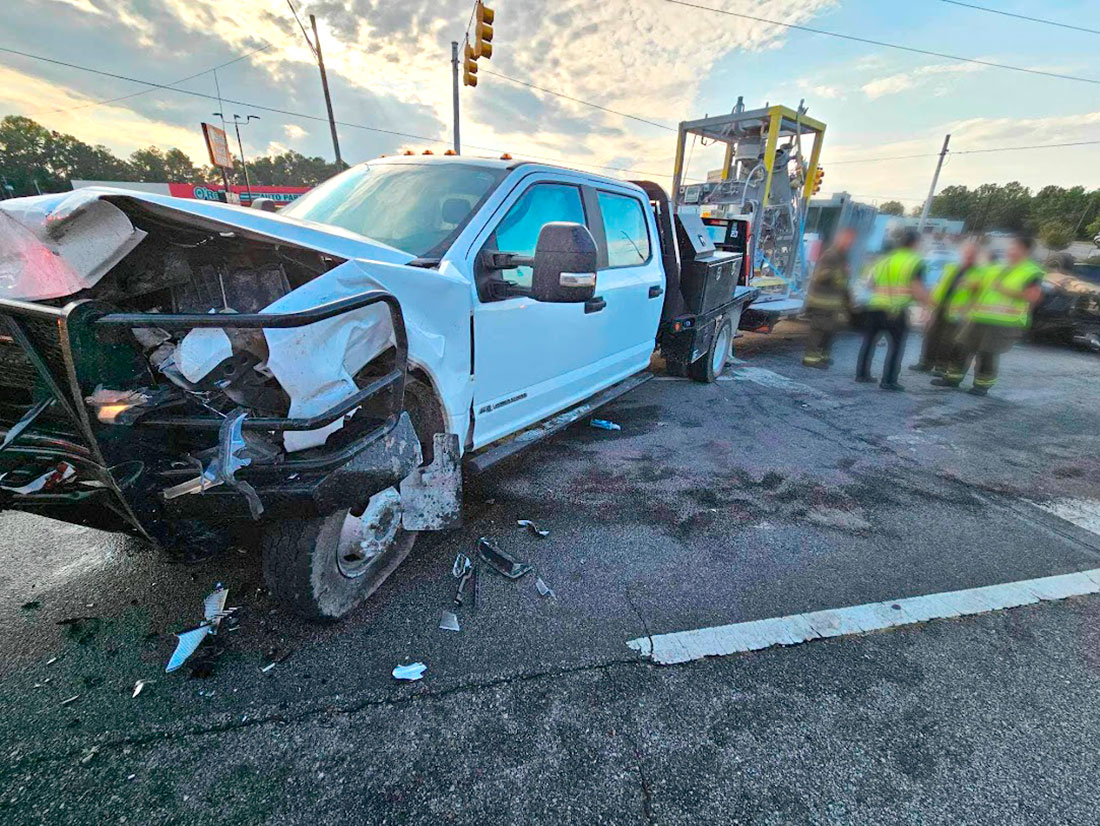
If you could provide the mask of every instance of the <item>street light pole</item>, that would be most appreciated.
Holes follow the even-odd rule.
[[[233,118],[240,154],[241,163],[244,174],[246,189],[250,207],[253,199],[247,165],[243,148],[243,143],[239,127],[242,123],[246,125],[253,119],[260,119],[260,116],[248,115],[242,120],[240,115],[234,113]],[[225,118],[220,112],[216,112],[214,115]]]

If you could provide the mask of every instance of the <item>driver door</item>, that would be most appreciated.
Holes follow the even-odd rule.
[[[481,254],[488,250],[532,256],[541,229],[547,222],[564,221],[590,225],[583,185],[535,176],[514,190],[488,228],[489,234],[481,245],[476,270],[478,292],[473,321],[474,357],[474,448],[480,447],[562,410],[590,394],[605,355],[599,331],[607,314],[599,309],[599,302],[549,303],[522,296],[492,298],[485,284],[493,276],[530,289],[532,272],[529,266],[486,272]]]

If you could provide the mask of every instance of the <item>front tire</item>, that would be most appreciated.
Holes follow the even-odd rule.
[[[401,526],[400,496],[395,486],[375,494],[359,508],[341,510],[323,517],[284,520],[266,527],[262,541],[264,578],[268,588],[274,596],[301,616],[312,621],[331,622],[340,619],[374,593],[410,552],[418,534]],[[405,386],[405,405],[420,443],[425,464],[432,460],[433,433],[445,431],[443,412],[427,382],[410,377]]]
[[[707,383],[713,383],[724,370],[728,362],[732,349],[733,333],[731,320],[727,317],[720,320],[712,338],[711,343],[706,353],[688,367],[690,377],[695,381]]]

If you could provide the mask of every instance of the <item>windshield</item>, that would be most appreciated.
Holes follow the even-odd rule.
[[[384,164],[355,166],[312,190],[284,209],[282,213],[301,219],[339,226],[419,257],[435,257],[442,254],[479,206],[506,174],[508,170],[460,163]]]

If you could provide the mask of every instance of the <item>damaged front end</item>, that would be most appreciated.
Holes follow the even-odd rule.
[[[134,196],[75,193],[0,211],[0,509],[17,509],[98,528],[126,531],[172,547],[187,536],[186,526],[218,529],[239,520],[265,520],[319,516],[355,506],[407,476],[421,461],[420,447],[403,404],[408,348],[401,308],[396,298],[370,277],[367,264],[208,217],[191,215]]]

